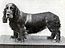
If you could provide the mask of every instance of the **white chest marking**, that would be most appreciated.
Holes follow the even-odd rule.
[[[27,22],[31,22],[32,20],[32,15],[30,14],[28,14],[26,18],[25,25]]]

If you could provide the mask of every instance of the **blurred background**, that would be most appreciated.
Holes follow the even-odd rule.
[[[34,14],[37,13],[48,12],[49,11],[59,16],[61,23],[61,29],[60,27],[61,32],[61,36],[64,36],[65,38],[65,0],[1,0],[0,3],[0,35],[13,35],[13,32],[10,27],[8,23],[5,23],[5,25],[2,21],[3,13],[4,7],[5,9],[6,4],[11,3],[17,4],[16,5],[20,10],[21,11],[25,12],[26,13],[30,13]],[[49,36],[51,34],[49,30],[47,29],[44,30],[38,33],[32,35],[46,36]]]

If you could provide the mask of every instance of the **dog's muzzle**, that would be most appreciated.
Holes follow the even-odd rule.
[[[6,16],[6,18],[13,18],[13,15],[9,13],[7,13]]]
[[[3,23],[7,23],[8,18],[13,18],[13,15],[9,13],[8,14],[7,12],[6,17],[1,18],[3,19]]]

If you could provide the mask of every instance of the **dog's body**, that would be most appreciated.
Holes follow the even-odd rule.
[[[57,42],[60,41],[60,21],[58,16],[50,12],[43,12],[45,13],[32,14],[28,15],[31,16],[32,20],[31,18],[31,21],[28,21],[25,25],[27,31],[28,29],[28,34],[35,33],[36,33],[46,28],[46,27],[50,30],[51,34],[51,36],[47,38],[50,39],[54,39],[56,36],[56,40]]]
[[[39,13],[35,14],[30,14],[22,12],[21,12],[17,9],[11,12],[16,12],[16,14],[15,15],[12,13],[10,13],[14,15],[12,16],[13,15],[8,15],[13,17],[9,17],[9,22],[10,20],[9,24],[14,32],[14,34],[16,37],[17,39],[18,35],[17,32],[19,32],[19,37],[24,39],[25,35],[25,30],[24,28],[25,26],[27,31],[28,29],[27,33],[29,34],[34,33],[36,33],[46,28],[46,27],[50,30],[51,34],[51,36],[47,38],[50,39],[54,39],[56,35],[56,41],[59,42],[60,40],[60,29],[59,31],[60,27],[60,21],[58,16],[50,12]],[[7,14],[4,14],[3,19],[4,24],[6,21],[7,20],[5,15]],[[9,3],[8,5],[10,6]],[[17,8],[16,6],[15,8]],[[11,2],[11,4],[12,4],[12,3]],[[15,5],[14,4],[14,6],[15,6]],[[18,11],[16,11],[16,10],[17,10]]]
[[[25,25],[27,29],[27,30],[31,31],[27,33],[35,33],[40,31],[46,28],[46,26],[49,28],[51,29],[49,30],[58,29],[60,28],[60,21],[57,15],[54,14],[50,12],[46,12],[44,13],[32,14],[31,15],[32,19],[31,22],[27,22]],[[52,28],[52,26],[53,26],[53,27]],[[52,32],[53,32],[53,31],[52,30]]]

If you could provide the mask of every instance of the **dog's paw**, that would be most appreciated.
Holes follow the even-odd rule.
[[[21,38],[17,38],[18,41],[21,41]]]
[[[15,36],[11,36],[11,38],[15,39],[16,37]]]
[[[49,36],[46,38],[52,40],[54,39],[50,36]]]
[[[60,43],[60,40],[59,39],[55,39],[56,42]]]
[[[12,38],[14,39],[19,37],[15,36],[11,36],[11,38]]]
[[[25,42],[25,40],[20,38],[17,38],[17,40],[21,42]]]

